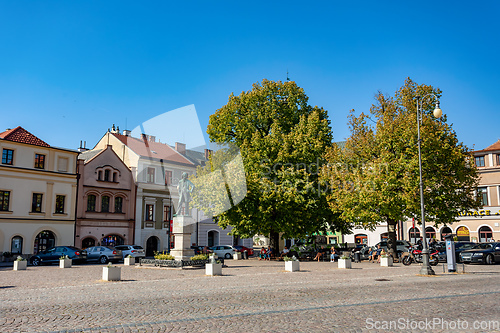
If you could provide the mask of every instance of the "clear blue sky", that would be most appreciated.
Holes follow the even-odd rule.
[[[408,76],[417,82],[433,85],[443,90],[441,106],[462,141],[472,148],[482,149],[499,139],[500,111],[499,85],[500,79],[500,1],[411,2],[399,1],[226,1],[1,1],[0,6],[0,130],[20,125],[51,145],[76,149],[82,139],[92,148],[112,124],[131,129],[152,118],[171,110],[194,104],[203,130],[208,125],[208,117],[227,102],[229,94],[250,90],[253,83],[263,79],[286,80],[287,75],[306,91],[311,103],[329,110],[335,140],[342,140],[349,135],[346,118],[349,110],[368,111],[376,92],[380,91],[393,95]]]

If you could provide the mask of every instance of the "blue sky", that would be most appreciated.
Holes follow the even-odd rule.
[[[499,140],[500,24],[500,1],[415,2],[391,1],[318,1],[308,2],[282,1],[250,2],[228,1],[0,1],[0,130],[21,126],[53,146],[76,149],[82,139],[92,148],[112,124],[132,130],[143,123],[168,111],[192,105],[196,108],[201,127],[205,131],[209,116],[226,103],[230,92],[237,94],[251,89],[252,84],[263,79],[286,80],[287,75],[306,91],[312,105],[322,106],[329,111],[335,141],[348,137],[347,115],[350,109],[367,112],[378,90],[392,95],[408,78],[443,89],[441,107],[463,143],[480,150]],[[166,130],[176,125],[166,124]]]

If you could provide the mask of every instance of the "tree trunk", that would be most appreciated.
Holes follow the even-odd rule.
[[[388,254],[390,254],[393,258],[397,258],[397,244],[396,229],[397,221],[391,219],[387,219],[388,237],[387,248],[388,246]]]
[[[274,252],[275,255],[280,253],[279,244],[279,233],[277,232],[271,231],[269,235],[270,245],[273,248]]]

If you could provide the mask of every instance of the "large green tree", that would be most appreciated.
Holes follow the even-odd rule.
[[[470,150],[458,140],[457,135],[445,116],[435,119],[432,114],[435,104],[435,97],[440,97],[441,91],[431,86],[417,84],[408,78],[403,86],[396,93],[394,97],[388,97],[381,93],[376,94],[376,103],[370,109],[371,116],[363,113],[358,116],[351,112],[349,124],[352,132],[344,147],[336,146],[329,149],[327,153],[328,166],[323,169],[322,177],[330,183],[329,202],[332,210],[337,212],[349,223],[372,229],[381,222],[387,223],[389,235],[389,250],[394,255],[396,240],[395,228],[398,221],[414,218],[420,223],[421,210],[420,205],[416,103],[417,96],[421,97],[423,107],[421,129],[421,143],[426,221],[438,224],[448,224],[456,221],[460,211],[479,207],[478,199],[473,195],[478,183],[477,170],[472,162]]]
[[[206,166],[198,170],[197,177],[193,179],[199,190],[194,195],[194,206],[215,214],[220,227],[233,226],[233,233],[242,237],[250,237],[256,234],[270,235],[271,245],[278,249],[279,233],[284,238],[295,238],[304,237],[318,231],[323,230],[335,220],[326,200],[326,195],[318,182],[320,169],[324,164],[324,153],[327,147],[331,146],[332,136],[326,109],[310,106],[304,90],[291,81],[285,82],[264,80],[260,83],[255,83],[252,90],[242,93],[238,96],[231,94],[227,103],[209,118],[208,133],[211,141],[220,144],[231,144],[233,148],[228,148],[214,153]],[[237,172],[238,159],[234,153],[234,146],[241,152],[241,162],[244,167],[244,184],[234,176]],[[223,186],[228,190],[229,200],[224,200]],[[238,198],[234,198],[235,191],[230,188],[236,188]],[[221,178],[226,183],[219,186]],[[246,193],[240,194],[243,187]]]

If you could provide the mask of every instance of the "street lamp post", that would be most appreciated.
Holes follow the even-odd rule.
[[[435,273],[430,266],[429,261],[429,250],[427,242],[425,222],[425,212],[424,199],[423,188],[422,165],[421,147],[420,124],[422,121],[422,104],[420,96],[417,96],[417,121],[418,143],[419,171],[419,177],[421,212],[421,217],[423,233],[422,266],[420,274],[425,275],[435,275]],[[442,115],[442,111],[439,106],[439,101],[436,95],[431,93],[424,96],[422,99],[428,96],[433,96],[436,100],[436,106],[434,111],[434,115],[437,119]]]

